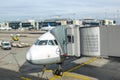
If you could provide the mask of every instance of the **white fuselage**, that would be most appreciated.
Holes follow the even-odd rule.
[[[49,32],[48,32],[44,34],[39,38],[37,40],[35,43],[36,44],[33,44],[27,53],[26,57],[27,61],[33,64],[48,65],[46,64],[60,63],[61,62],[60,51],[58,44],[54,36]]]

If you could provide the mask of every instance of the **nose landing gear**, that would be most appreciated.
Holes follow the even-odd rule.
[[[53,73],[54,75],[61,76],[62,78],[63,74],[62,67],[61,63],[58,64],[58,69],[54,70]],[[47,77],[45,78],[48,80],[48,78],[47,74],[45,75],[45,73],[46,69],[47,71],[46,66],[45,64],[42,71],[42,74],[40,78],[40,80],[43,80],[43,76]]]
[[[58,64],[58,69],[57,69],[54,71],[53,72],[54,75],[63,76],[62,65],[60,64]]]

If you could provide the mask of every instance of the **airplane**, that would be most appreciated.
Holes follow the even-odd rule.
[[[43,74],[45,69],[46,69],[46,65],[53,64],[58,64],[58,69],[57,69],[53,72],[54,74],[62,76],[63,75],[62,68],[62,63],[64,59],[63,55],[62,57],[61,55],[62,51],[59,45],[57,44],[59,44],[55,37],[54,38],[53,34],[49,31],[39,37],[36,41],[31,47],[28,51],[26,55],[26,58],[29,63],[36,65],[44,65]]]
[[[56,27],[51,26],[50,23],[47,23],[47,26],[45,26],[41,27],[41,31],[42,30],[48,31],[53,29],[54,28]]]

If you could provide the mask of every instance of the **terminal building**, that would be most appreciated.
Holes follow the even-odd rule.
[[[18,21],[19,22],[15,21],[11,21],[13,22],[8,22],[8,26],[12,28],[12,29],[16,29],[20,28],[20,22]]]
[[[32,26],[30,22],[22,22],[21,24],[22,28],[28,28]]]
[[[78,20],[64,19],[47,19],[47,20],[36,22],[35,20],[21,21],[13,21],[0,23],[0,29],[4,27],[9,28],[9,27],[13,29],[34,29],[38,30],[42,28],[42,27],[46,27],[47,26],[48,28],[48,23],[51,27],[62,26],[71,25],[75,25],[81,27],[90,27],[103,26],[116,25],[116,22],[113,20],[109,20],[107,19],[103,20],[89,19],[83,19],[79,20],[78,18]]]
[[[82,22],[83,27],[88,27],[93,26],[91,27],[98,26],[100,25],[100,21],[95,19],[83,19]]]
[[[39,28],[40,30],[40,28],[48,26],[48,24],[52,27],[60,26],[69,25],[67,24],[72,24],[71,21],[72,20],[66,19],[48,19],[40,22],[38,22]]]
[[[116,21],[114,20],[110,20],[106,19],[104,20],[100,20],[100,25],[108,26],[109,25],[116,25]]]

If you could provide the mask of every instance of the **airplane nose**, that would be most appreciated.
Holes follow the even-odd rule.
[[[26,59],[29,63],[34,64],[44,64],[57,63],[61,61],[61,60],[59,56],[61,52],[59,48],[58,47],[44,46],[32,46],[29,51],[28,51],[26,55]]]
[[[31,63],[32,64],[33,64],[32,59],[32,57],[30,51],[26,54],[26,58],[27,62]]]
[[[27,61],[31,61],[31,58],[30,53],[29,51],[26,55],[26,57]]]

